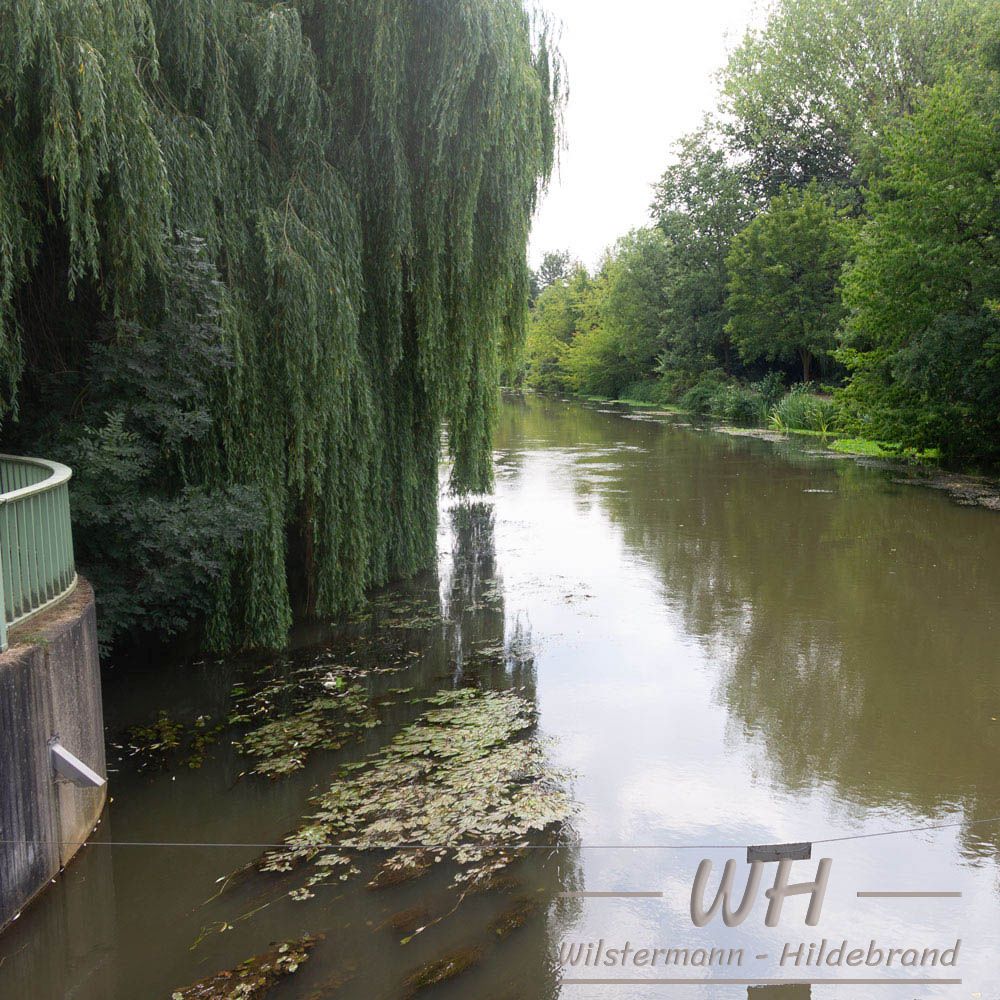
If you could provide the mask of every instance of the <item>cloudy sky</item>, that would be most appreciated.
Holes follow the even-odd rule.
[[[562,152],[561,164],[535,222],[530,256],[535,264],[546,250],[566,248],[590,266],[624,232],[647,221],[652,185],[668,163],[672,143],[699,123],[703,114],[713,106],[716,90],[714,75],[759,8],[755,0],[569,0],[544,0],[544,6],[563,22],[562,49],[567,64],[571,94],[566,117],[567,148]]]

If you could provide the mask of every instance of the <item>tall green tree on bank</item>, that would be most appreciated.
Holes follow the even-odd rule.
[[[662,317],[668,301],[662,278],[669,249],[661,231],[655,228],[637,229],[621,239],[605,256],[596,274],[592,276],[579,264],[569,276],[554,280],[542,291],[531,312],[525,356],[527,386],[544,391],[575,391],[590,395],[616,396],[629,386],[648,379],[656,361],[661,342]]]
[[[525,346],[526,381],[529,387],[543,391],[561,392],[570,388],[564,364],[566,353],[575,335],[584,328],[584,318],[592,282],[585,268],[578,264],[568,276],[551,282],[542,291],[532,309]]]
[[[530,300],[532,305],[536,300],[539,294],[554,283],[568,279],[575,268],[570,252],[566,250],[546,252],[537,270],[531,272],[531,293]]]
[[[168,250],[191,236],[218,277],[219,364],[206,364],[207,399],[189,405],[208,416],[176,471],[181,483],[145,476],[135,504],[161,503],[163,523],[177,517],[183,490],[238,492],[254,506],[253,526],[238,538],[225,534],[205,557],[215,569],[199,583],[211,643],[219,647],[281,644],[291,621],[290,578],[309,610],[329,615],[357,601],[366,588],[429,564],[434,552],[439,431],[447,421],[456,487],[480,489],[490,484],[490,443],[500,360],[522,337],[528,282],[524,248],[538,190],[552,167],[561,83],[544,24],[533,22],[518,0],[457,0],[427,3],[224,0],[46,0],[7,5],[0,15],[0,359],[6,387],[4,432],[12,445],[77,461],[82,444],[54,431],[73,425],[99,371],[94,351],[120,352],[142,391],[142,332],[162,328],[165,296],[176,278],[177,257]],[[148,433],[127,410],[119,427],[126,436]],[[126,613],[114,626],[122,631],[137,624]]]
[[[877,168],[883,137],[892,124],[914,111],[922,91],[942,80],[951,67],[977,63],[990,19],[990,3],[974,0],[778,0],[763,26],[750,30],[731,55],[722,76],[722,105],[729,142],[735,155],[746,161],[748,175],[759,194],[769,199],[785,187],[799,187],[817,179],[825,186],[856,187]]]
[[[719,367],[731,371],[733,360],[730,341],[726,331],[727,259],[733,237],[752,219],[753,209],[742,173],[731,162],[716,131],[709,124],[681,140],[676,151],[676,160],[657,183],[652,211],[668,247],[663,281],[667,302],[663,315],[661,352],[663,374],[681,387],[706,371]]]
[[[655,228],[636,229],[619,240],[606,256],[598,273],[589,285],[581,326],[570,343],[562,362],[572,388],[587,394],[617,396],[630,386],[646,379],[655,365],[661,342],[663,314],[668,302],[663,280],[664,269],[667,263],[668,247],[661,231]]]
[[[933,90],[916,113],[892,133],[885,148],[886,176],[873,186],[866,203],[870,219],[860,235],[856,261],[845,278],[845,297],[850,310],[843,358],[852,375],[842,400],[853,426],[874,437],[920,448],[941,447],[952,460],[1000,459],[1000,123],[997,83],[978,76],[957,77]]]
[[[827,359],[836,348],[836,338],[844,314],[838,283],[850,249],[851,230],[815,182],[802,190],[786,190],[772,199],[767,209],[734,239],[728,259],[728,331],[744,362],[751,363],[763,358],[773,364],[800,363],[803,383],[813,380],[815,362]]]

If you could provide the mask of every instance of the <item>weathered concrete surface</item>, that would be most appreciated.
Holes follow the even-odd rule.
[[[49,742],[54,738],[103,777],[106,772],[99,664],[93,591],[87,582],[81,579],[75,591],[57,606],[10,633],[10,648],[0,656],[0,930],[66,865],[93,830],[105,805],[106,789],[82,789],[55,777],[50,760]]]

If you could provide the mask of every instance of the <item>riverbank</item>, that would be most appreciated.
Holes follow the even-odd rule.
[[[936,457],[927,453],[902,455],[880,442],[831,432],[791,428],[777,430],[761,427],[746,427],[736,426],[711,416],[700,415],[675,405],[653,404],[634,399],[588,396],[579,398],[583,404],[631,410],[649,417],[683,418],[716,433],[777,443],[799,440],[806,449],[834,458],[848,458],[894,472],[894,482],[901,485],[919,486],[942,491],[958,504],[1000,511],[1000,479],[971,471],[953,471],[941,469],[936,463]]]

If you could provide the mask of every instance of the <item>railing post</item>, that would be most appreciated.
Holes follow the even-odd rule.
[[[8,633],[5,595],[6,591],[3,567],[3,559],[0,557],[0,653],[5,652],[8,647]],[[0,501],[0,516],[5,516],[6,512],[3,501]]]

